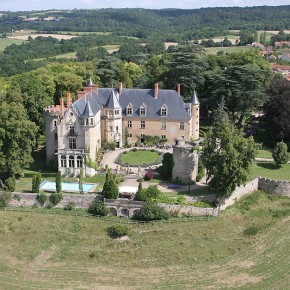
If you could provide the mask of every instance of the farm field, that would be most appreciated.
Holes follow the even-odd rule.
[[[108,227],[117,222],[100,220],[93,218],[77,216],[66,216],[50,214],[0,211],[0,289],[153,289],[287,289],[290,282],[289,271],[290,261],[289,250],[290,202],[288,198],[280,198],[276,196],[269,196],[261,192],[257,192],[227,210],[219,217],[208,220],[160,224],[128,225],[133,232],[128,239],[120,240],[111,239],[107,234]]]
[[[3,52],[6,47],[13,44],[21,44],[25,41],[24,40],[14,39],[4,38],[0,38],[0,52]]]

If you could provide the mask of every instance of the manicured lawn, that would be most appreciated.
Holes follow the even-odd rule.
[[[8,212],[0,211],[0,288],[8,290],[23,289],[170,289],[288,289],[290,283],[289,272],[290,258],[289,251],[290,237],[289,232],[290,222],[289,218],[290,204],[289,199],[257,192],[223,212],[221,216],[203,221],[178,222],[172,223],[136,224],[128,225],[132,233],[126,241],[114,240],[107,235],[108,227],[118,224],[118,219],[106,221],[88,217],[30,212]]]
[[[251,177],[252,178],[259,176],[278,180],[286,180],[290,181],[290,164],[288,164],[284,165],[280,168],[272,162],[256,162],[254,163],[252,172]]]
[[[127,153],[122,153],[119,159],[123,164],[135,165],[136,166],[140,165],[141,166],[145,164],[149,165],[147,164],[153,163],[158,161],[160,157],[160,155],[159,153],[155,151],[145,150],[140,150],[134,151],[130,150],[132,151],[127,151]]]
[[[273,159],[272,158],[272,150],[267,148],[263,148],[259,150],[258,149],[258,153],[256,157],[261,158]]]

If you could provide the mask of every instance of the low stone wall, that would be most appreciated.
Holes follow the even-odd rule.
[[[219,212],[218,208],[205,208],[190,206],[166,204],[163,203],[159,205],[164,208],[166,211],[175,216],[204,216],[208,215],[212,216],[216,216],[220,213]]]
[[[225,209],[229,206],[234,204],[236,201],[249,194],[257,190],[258,188],[259,182],[259,178],[255,178],[244,185],[236,188],[230,197],[222,199],[219,206],[220,210],[224,210]]]
[[[88,208],[91,203],[95,200],[101,198],[94,195],[71,195],[63,194],[63,198],[60,202],[60,203],[55,206],[55,208],[62,208],[65,206],[69,203],[74,203],[76,208]],[[37,202],[36,198],[37,194],[29,193],[19,193],[15,192],[14,194],[13,192],[13,197],[9,204],[9,206],[20,207],[20,206],[27,207],[31,207],[38,203]]]
[[[290,182],[286,181],[280,181],[263,178],[261,178],[260,176],[259,181],[258,189],[263,190],[269,193],[274,194],[286,196],[290,197]]]

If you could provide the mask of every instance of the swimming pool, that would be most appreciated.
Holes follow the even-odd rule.
[[[62,187],[61,191],[64,192],[79,192],[79,183],[75,182],[62,182]],[[40,190],[47,191],[56,191],[56,185],[54,181],[50,181],[44,180],[40,185]],[[83,183],[83,191],[86,192],[93,192],[96,188],[98,184],[96,183]]]

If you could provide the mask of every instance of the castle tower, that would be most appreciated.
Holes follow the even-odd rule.
[[[191,100],[191,129],[192,139],[194,140],[198,140],[199,138],[199,127],[200,109],[200,103],[197,96],[196,92],[194,92],[194,93]]]
[[[195,180],[198,172],[198,153],[193,150],[193,146],[189,144],[185,143],[184,138],[180,137],[175,140],[176,144],[173,147],[173,158],[174,166],[172,172],[172,180],[178,180],[185,184],[190,183]]]

